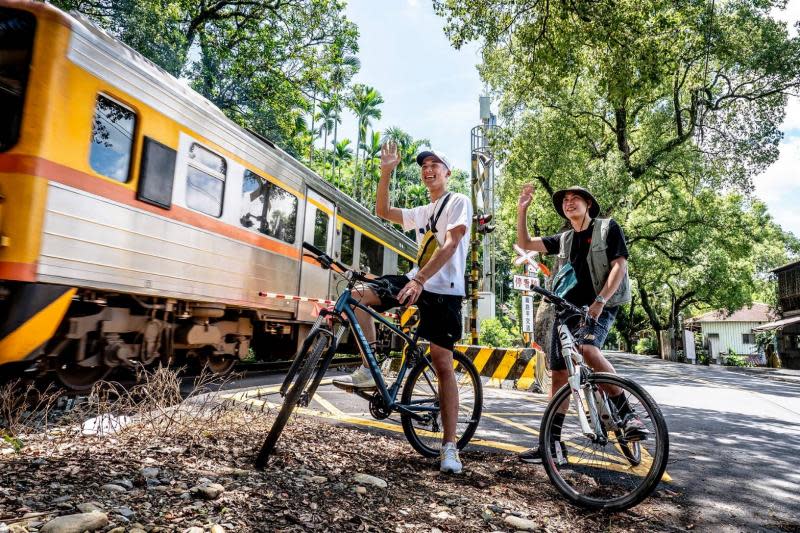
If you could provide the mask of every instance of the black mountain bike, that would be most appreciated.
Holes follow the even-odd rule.
[[[349,329],[366,360],[377,387],[376,391],[353,391],[369,402],[371,415],[377,419],[385,419],[395,412],[399,412],[404,433],[414,449],[425,457],[437,457],[441,447],[442,429],[437,376],[429,356],[425,354],[425,347],[418,344],[418,333],[408,334],[353,297],[353,288],[360,283],[380,283],[361,272],[349,269],[309,243],[303,243],[303,247],[312,253],[303,255],[316,259],[322,267],[338,273],[347,281],[347,286],[332,308],[322,310],[293,361],[280,389],[284,401],[255,462],[258,469],[264,468],[295,406],[307,406],[313,397],[331,362],[344,333]],[[453,351],[453,363],[459,395],[459,411],[457,423],[457,448],[462,449],[472,438],[479,424],[482,409],[483,393],[480,377],[471,360],[461,353]],[[357,321],[353,307],[364,310],[387,327],[405,343],[403,359],[394,382],[387,387],[378,362]],[[402,394],[399,401],[397,397],[402,385]]]
[[[541,287],[530,287],[556,306],[558,333],[569,376],[567,384],[558,390],[548,404],[541,423],[539,445],[543,455],[543,465],[550,479],[564,496],[577,505],[588,508],[615,511],[629,508],[639,503],[653,492],[664,475],[669,453],[668,428],[658,405],[646,391],[632,380],[610,373],[594,373],[585,363],[576,339],[564,322],[578,318],[584,325],[594,320],[585,308],[581,309]],[[625,438],[623,430],[623,418],[636,415],[644,424],[644,429]],[[579,329],[578,340],[582,337]]]

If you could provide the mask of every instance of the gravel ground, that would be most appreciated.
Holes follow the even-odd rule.
[[[462,453],[466,472],[459,476],[440,475],[435,462],[419,457],[402,438],[330,424],[313,418],[294,417],[281,438],[279,451],[263,473],[252,468],[255,453],[272,420],[271,415],[253,414],[226,425],[224,413],[215,412],[213,420],[198,418],[178,429],[134,422],[115,435],[105,437],[49,434],[20,435],[22,449],[0,446],[0,533],[31,531],[56,532],[91,530],[117,533],[178,531],[194,533],[232,531],[510,531],[665,531],[693,529],[687,518],[690,514],[678,494],[662,488],[651,498],[630,511],[615,514],[591,513],[569,506],[555,490],[541,467],[521,464],[508,454],[473,451]]]

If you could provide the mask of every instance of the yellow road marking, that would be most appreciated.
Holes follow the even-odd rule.
[[[311,401],[313,401],[318,403],[324,408],[332,415],[342,416],[345,414],[330,402],[322,397],[318,392]]]
[[[391,423],[355,416],[345,413],[316,393],[313,401],[317,402],[329,412],[324,412],[309,408],[297,407],[294,413],[303,415],[323,418],[400,433],[404,433],[402,427],[399,423]],[[615,462],[592,460],[585,458],[568,457],[568,461],[573,464],[593,464],[624,473],[632,473],[642,476],[646,475],[652,464],[653,458],[646,449],[641,447],[642,460],[640,465],[633,467],[625,460],[613,458]],[[280,389],[280,385],[266,387],[229,395],[223,396],[234,401],[271,409],[278,408],[282,405],[251,397],[260,394],[276,393]],[[481,439],[471,439],[470,444],[513,452],[523,451],[526,447],[500,441]],[[502,416],[483,412],[482,416],[531,434],[538,436],[541,432],[527,425],[510,420]],[[596,456],[595,450],[577,444],[571,441],[563,441],[567,446]],[[672,482],[673,478],[665,471],[662,477],[663,482]],[[425,430],[419,430],[421,435],[432,436],[438,435]],[[507,415],[530,415],[533,413],[503,413]],[[331,383],[332,379],[325,379],[320,385]],[[615,444],[620,453],[619,446]]]

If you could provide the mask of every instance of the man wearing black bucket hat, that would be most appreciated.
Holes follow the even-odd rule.
[[[557,286],[553,290],[578,307],[586,306],[590,315],[597,320],[595,324],[584,325],[577,321],[568,321],[567,325],[576,337],[583,340],[579,347],[588,365],[598,372],[615,372],[613,366],[603,355],[601,350],[621,304],[628,303],[631,298],[627,269],[628,252],[623,232],[617,222],[609,218],[598,218],[601,208],[595,197],[585,188],[575,186],[555,192],[552,197],[553,205],[559,215],[569,221],[570,229],[556,235],[531,238],[527,225],[527,212],[533,197],[534,187],[530,184],[523,186],[518,203],[517,242],[520,247],[546,254],[558,254]],[[609,390],[612,399],[623,414],[623,430],[627,438],[646,438],[647,430],[636,414],[631,411],[621,391]],[[567,372],[558,337],[554,327],[549,353],[552,382],[551,395],[567,383]],[[538,447],[520,453],[520,460],[531,463],[540,463],[542,459]],[[562,452],[566,453],[566,447],[561,443]]]

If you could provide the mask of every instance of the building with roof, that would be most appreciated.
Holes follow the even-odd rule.
[[[708,351],[710,359],[719,363],[730,350],[741,355],[752,355],[758,352],[755,341],[756,328],[772,321],[777,317],[771,311],[769,305],[755,302],[751,306],[740,309],[730,314],[720,310],[708,312],[687,320],[686,325],[701,332],[703,344]]]
[[[777,290],[779,315],[778,319],[758,326],[755,331],[775,331],[775,348],[784,368],[800,369],[800,261],[795,261],[772,271],[777,276]]]

